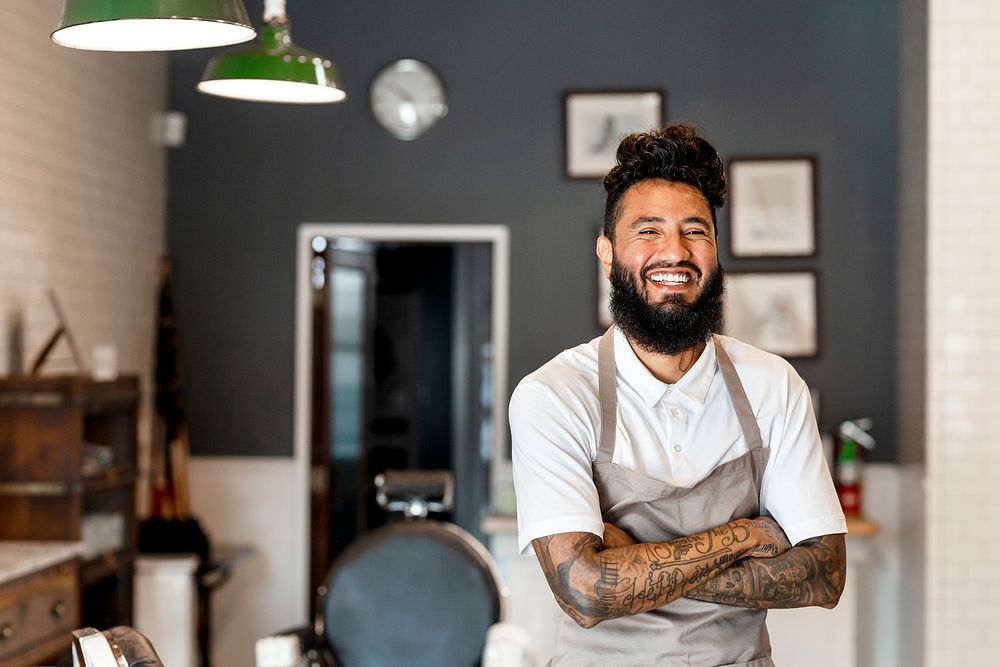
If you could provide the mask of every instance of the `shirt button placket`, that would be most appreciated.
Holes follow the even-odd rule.
[[[666,410],[667,415],[669,442],[671,442],[670,449],[675,453],[681,453],[683,449],[682,445],[676,441],[683,429],[680,417],[680,412],[676,406],[668,406]]]
[[[683,439],[685,430],[682,417],[679,409],[675,406],[669,406],[668,411],[670,417],[672,437],[673,438],[671,448],[675,454],[680,454],[683,450],[683,446],[680,441]]]

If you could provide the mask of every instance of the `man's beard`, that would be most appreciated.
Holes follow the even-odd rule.
[[[662,303],[650,304],[637,282],[617,260],[613,260],[611,273],[610,310],[613,320],[630,340],[648,352],[669,355],[677,355],[707,341],[713,332],[721,332],[723,327],[724,269],[719,265],[708,277],[701,293],[692,304],[685,303],[683,294],[668,295]],[[687,261],[671,265],[688,268],[701,278],[701,271]],[[664,268],[662,264],[643,268],[642,278],[653,268]]]

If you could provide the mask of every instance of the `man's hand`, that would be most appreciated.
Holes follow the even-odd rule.
[[[846,577],[846,554],[845,537],[841,534],[830,534],[802,541],[792,548],[776,556],[767,558],[747,558],[712,578],[696,589],[684,594],[689,598],[747,608],[792,608],[810,606],[835,607],[843,591]]]
[[[756,558],[767,558],[779,556],[789,550],[791,546],[784,532],[776,521],[768,516],[760,516],[752,520],[755,529],[760,531],[760,543],[749,555]]]
[[[781,553],[788,546],[780,529],[776,535],[773,520],[760,518],[754,519],[738,519],[701,533],[667,542],[636,544],[627,533],[613,526],[607,526],[604,540],[591,533],[579,532],[557,534],[535,539],[532,543],[556,600],[567,614],[583,627],[591,627],[607,619],[641,613],[667,604],[693,590],[735,563],[759,550],[763,553]]]
[[[605,549],[629,546],[636,544],[636,542],[628,533],[612,524],[604,522],[604,532],[603,545]]]

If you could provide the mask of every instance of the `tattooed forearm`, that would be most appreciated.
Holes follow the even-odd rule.
[[[788,549],[787,542],[775,538],[773,519],[759,518],[737,520],[696,535],[662,543],[634,544],[628,543],[610,548],[597,536],[587,533],[566,533],[535,539],[533,545],[549,584],[559,605],[581,626],[590,627],[606,619],[644,612],[671,602],[716,576],[745,556]]]
[[[549,584],[560,606],[580,624],[582,619],[598,617],[607,612],[612,601],[606,596],[594,599],[579,588],[575,580],[576,576],[574,568],[586,553],[600,548],[602,541],[598,536],[587,533],[576,533],[577,538],[570,547],[570,555],[556,563],[553,554],[555,550],[548,547],[556,536],[545,537],[535,541],[544,544],[546,548],[540,549],[536,543],[535,549]]]
[[[686,597],[736,606],[758,608],[789,608],[811,606],[834,608],[843,592],[846,574],[846,558],[845,539],[843,535],[827,535],[804,541],[781,555],[771,558],[749,558],[709,579],[699,587],[686,593]]]

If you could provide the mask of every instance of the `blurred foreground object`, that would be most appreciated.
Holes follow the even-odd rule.
[[[145,636],[128,626],[117,626],[103,633],[93,628],[82,628],[73,632],[73,667],[163,667],[153,647]]]

